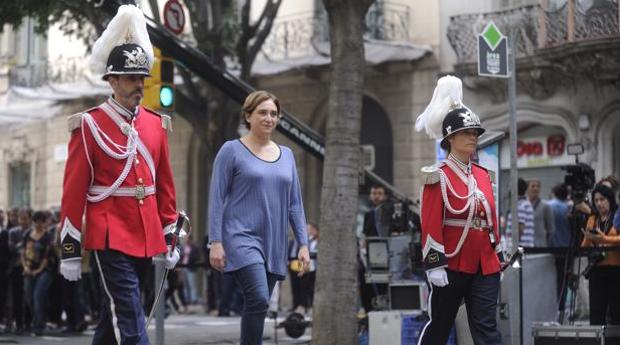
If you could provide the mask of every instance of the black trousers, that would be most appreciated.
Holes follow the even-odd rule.
[[[476,274],[470,274],[447,270],[449,283],[446,287],[438,287],[431,284],[429,299],[429,307],[430,321],[426,324],[421,333],[419,345],[441,345],[446,344],[457,313],[462,300],[465,300],[468,316],[468,321],[475,345],[501,345],[501,336],[497,328],[496,312],[499,289],[500,277],[499,273],[484,276],[480,272]]]
[[[12,309],[12,316],[15,323],[16,328],[21,329],[24,327],[24,305],[23,294],[24,290],[23,283],[23,271],[21,266],[17,267],[14,267],[10,272],[11,287]]]
[[[590,325],[620,325],[620,266],[595,266],[592,271],[589,283],[590,319]],[[609,311],[610,323],[607,323],[607,315]]]
[[[305,307],[306,310],[312,308],[314,297],[314,288],[316,277],[316,271],[312,272],[306,272],[300,279],[300,287],[301,301],[301,305]]]

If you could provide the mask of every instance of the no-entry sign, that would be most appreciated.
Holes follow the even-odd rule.
[[[178,35],[182,33],[184,28],[185,22],[185,16],[182,4],[177,0],[168,0],[164,7],[164,26],[174,33]]]

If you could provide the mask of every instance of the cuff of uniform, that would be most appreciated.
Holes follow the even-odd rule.
[[[81,233],[73,226],[68,217],[64,221],[60,236],[61,248],[61,257],[63,260],[77,258],[81,258]]]
[[[438,268],[447,266],[447,259],[444,253],[438,251],[434,249],[430,249],[424,259],[425,270],[430,270]]]

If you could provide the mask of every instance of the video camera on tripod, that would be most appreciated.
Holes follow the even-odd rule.
[[[573,201],[574,201],[575,205],[585,200],[587,195],[588,191],[592,189],[595,183],[595,172],[590,166],[584,163],[577,163],[577,164],[564,167],[563,169],[567,171],[567,174],[564,179],[564,182],[566,186],[571,188]]]

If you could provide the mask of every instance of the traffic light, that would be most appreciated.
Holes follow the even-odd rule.
[[[175,103],[174,72],[174,61],[171,57],[163,55],[159,49],[154,47],[155,60],[151,72],[151,77],[145,79],[145,84],[143,105],[149,108],[156,110],[173,111]]]

